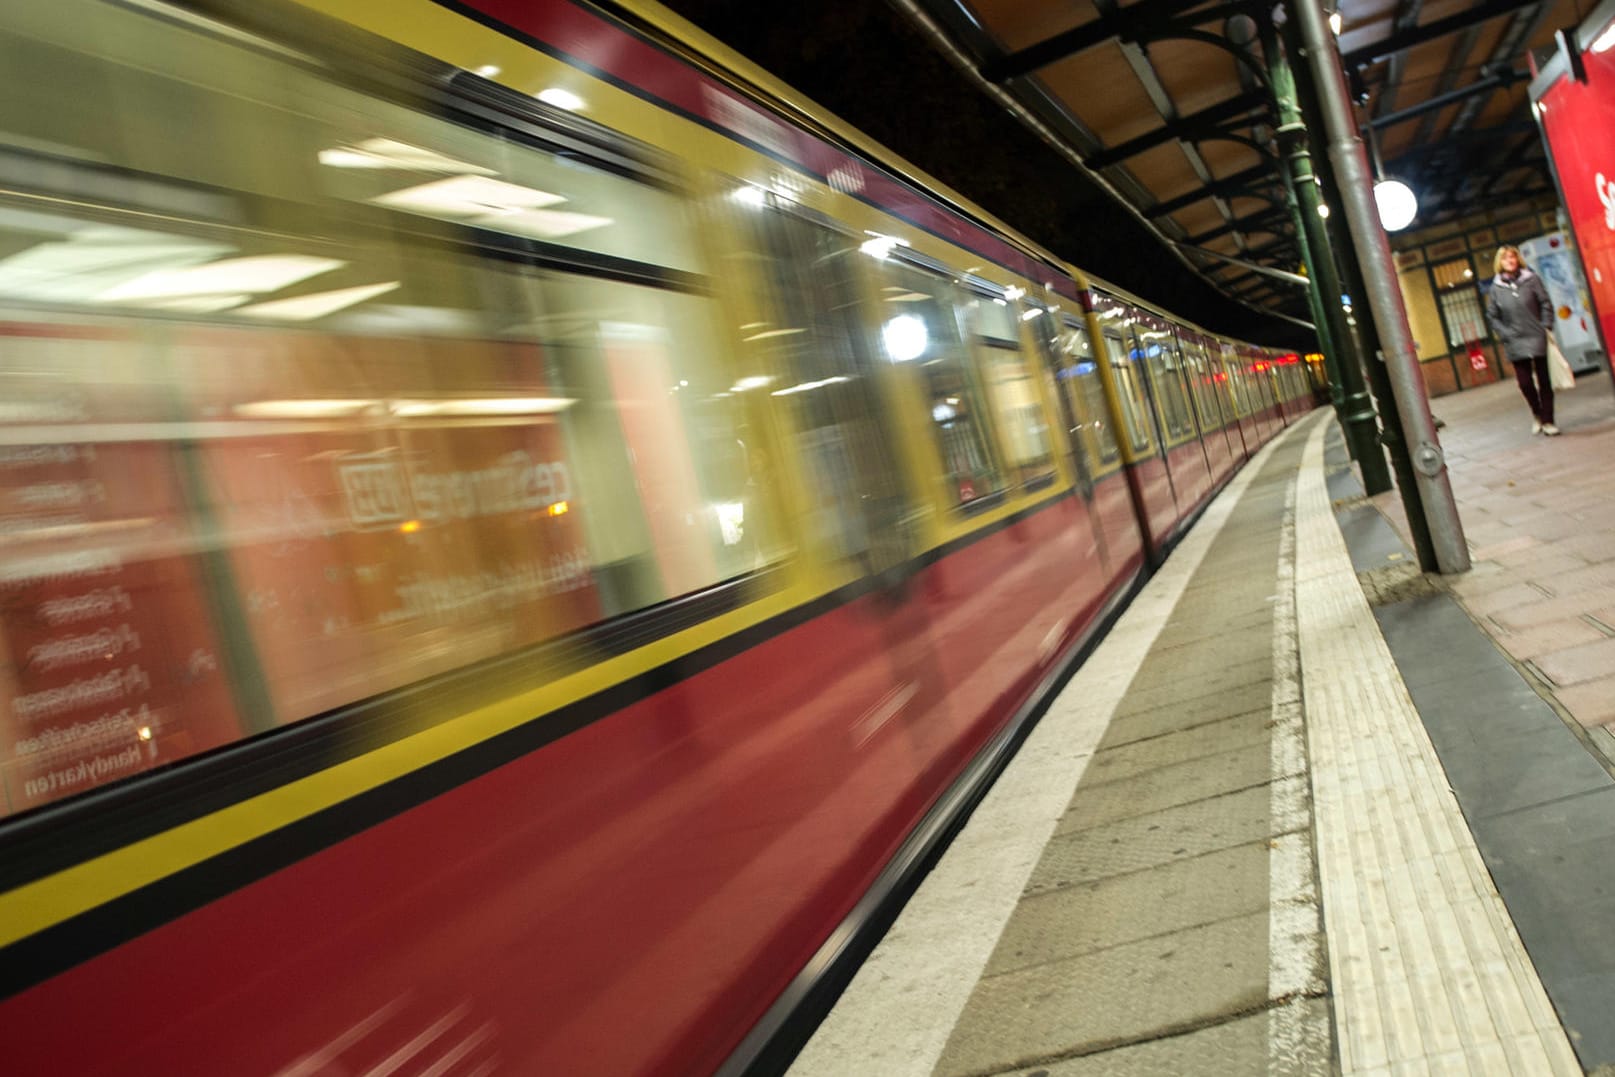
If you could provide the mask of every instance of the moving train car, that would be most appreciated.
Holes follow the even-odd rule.
[[[1222,483],[1311,398],[1265,351],[1208,334],[1081,274],[865,141],[657,7],[513,0],[59,0],[5,6],[0,29],[0,535],[0,1055],[7,1073],[705,1073],[775,1058],[988,782],[1075,662]]]

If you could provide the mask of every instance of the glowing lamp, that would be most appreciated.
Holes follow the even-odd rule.
[[[1407,185],[1397,180],[1381,180],[1375,184],[1374,193],[1382,226],[1389,232],[1398,231],[1408,226],[1416,216],[1418,208],[1416,196]]]

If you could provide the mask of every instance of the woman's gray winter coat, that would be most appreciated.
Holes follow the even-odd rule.
[[[1541,278],[1529,268],[1522,266],[1511,281],[1506,274],[1500,274],[1494,279],[1486,305],[1486,314],[1494,332],[1502,343],[1507,358],[1510,362],[1546,356],[1546,332],[1552,329],[1554,317],[1553,308]]]

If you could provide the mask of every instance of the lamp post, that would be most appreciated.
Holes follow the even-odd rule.
[[[1468,570],[1469,555],[1421,375],[1403,298],[1395,275],[1389,245],[1371,197],[1366,155],[1356,131],[1338,50],[1328,31],[1319,0],[1292,0],[1289,6],[1313,77],[1328,142],[1328,153],[1339,188],[1355,251],[1364,275],[1366,298],[1379,334],[1397,412],[1410,443],[1412,469],[1432,541],[1435,566],[1445,575]]]

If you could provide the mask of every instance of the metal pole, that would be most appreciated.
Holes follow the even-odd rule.
[[[1342,289],[1324,220],[1319,213],[1321,201],[1291,68],[1270,21],[1264,21],[1260,30],[1278,117],[1277,133],[1285,165],[1285,179],[1292,208],[1298,220],[1298,239],[1313,283],[1314,307],[1326,359],[1333,359],[1332,379],[1338,387],[1336,407],[1351,454],[1360,466],[1366,493],[1375,495],[1392,489],[1391,473],[1379,441],[1375,411],[1341,306]]]
[[[1381,359],[1373,320],[1365,311],[1362,319],[1348,323],[1347,330],[1353,341],[1353,354],[1362,357],[1381,420],[1381,439],[1390,458],[1420,567],[1425,572],[1437,572],[1439,567],[1424,507],[1391,384],[1390,373]],[[1325,222],[1340,273],[1347,292],[1354,297],[1363,297],[1367,291],[1347,229],[1344,214],[1335,214]],[[1309,130],[1323,130],[1316,93],[1309,72],[1304,65],[1298,70],[1292,69],[1298,96]],[[1343,204],[1336,178],[1327,156],[1315,161],[1326,200],[1332,205]],[[1301,55],[1293,21],[1285,26],[1284,40],[1293,55]]]
[[[1366,296],[1376,324],[1403,429],[1411,436],[1413,469],[1433,541],[1438,569],[1446,575],[1466,571],[1471,563],[1429,405],[1387,239],[1379,222],[1364,151],[1352,118],[1345,76],[1319,0],[1290,0],[1307,61],[1312,71],[1328,140],[1329,151],[1356,253],[1365,277]]]

